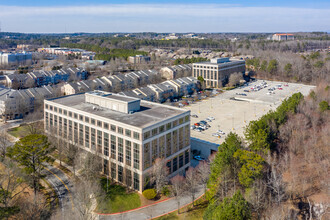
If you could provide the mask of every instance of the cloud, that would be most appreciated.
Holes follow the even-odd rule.
[[[45,21],[50,19],[59,22],[65,22],[69,25],[72,25],[78,21],[85,22],[85,25],[76,26],[77,31],[88,31],[87,25],[97,22],[110,27],[116,27],[116,31],[145,31],[171,31],[182,32],[189,31],[202,32],[241,31],[245,32],[264,31],[276,31],[279,29],[290,31],[329,30],[330,9],[295,8],[285,7],[243,7],[239,5],[199,4],[188,5],[178,4],[114,4],[110,5],[71,6],[55,7],[32,7],[10,6],[0,6],[0,19],[6,23],[14,25],[18,32],[22,28],[31,30],[39,32],[56,32],[60,31],[53,28],[59,26],[54,24],[46,26],[49,30],[33,30],[34,27],[43,28]],[[138,24],[139,28],[128,24],[123,22],[128,22]],[[94,27],[89,27],[95,32],[110,31],[108,30],[101,30],[96,31]],[[23,26],[27,19],[32,24]],[[116,19],[116,24],[111,24],[112,19]]]

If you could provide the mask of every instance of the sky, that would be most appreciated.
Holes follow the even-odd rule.
[[[90,33],[113,32],[173,32],[180,33],[195,32],[199,33],[222,32],[287,32],[310,31],[330,31],[330,0],[241,0],[237,1],[233,0],[180,0],[73,0],[0,0],[0,13],[1,31],[6,32],[41,33],[65,33],[86,32]]]

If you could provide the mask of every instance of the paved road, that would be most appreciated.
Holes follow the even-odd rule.
[[[177,210],[177,200],[173,199],[158,203],[154,205],[135,210],[120,214],[112,215],[99,215],[99,219],[106,220],[116,220],[120,219],[127,220],[125,219],[144,220],[151,219],[170,212]],[[190,195],[186,195],[180,199],[180,207],[182,207],[192,202]],[[200,187],[197,192],[195,198],[202,196],[204,192],[204,188]]]
[[[45,164],[45,169],[44,174],[46,175],[46,179],[52,186],[58,195],[60,208],[61,208],[62,214],[64,213],[66,209],[72,209],[74,206],[72,196],[72,191],[73,186],[68,177],[59,169],[48,164]]]

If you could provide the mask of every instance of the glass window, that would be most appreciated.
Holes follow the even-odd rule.
[[[134,173],[134,188],[135,190],[139,190],[139,183],[140,183],[139,179],[139,175],[136,173]]]
[[[185,136],[184,134],[185,138],[184,136],[185,142],[185,147],[189,145],[190,143],[190,132],[189,125],[185,126]]]
[[[125,141],[125,145],[126,153],[125,151],[126,159],[126,165],[131,166],[131,142],[127,140]]]
[[[90,122],[89,117],[85,117],[85,122],[88,123]]]
[[[95,119],[91,119],[91,124],[95,125],[96,122]]]
[[[49,107],[49,105],[47,104],[45,104],[45,109],[48,109]]]
[[[166,164],[166,166],[170,175],[171,172],[172,165],[171,167],[172,164],[172,161],[168,161]]]
[[[125,129],[125,135],[129,137],[131,137],[131,130],[127,129]]]
[[[74,113],[74,118],[77,119],[78,119],[78,114],[76,113]]]
[[[184,121],[184,118],[180,118],[179,121],[180,126]]]
[[[85,147],[88,148],[89,148],[89,127],[87,126],[85,126]]]
[[[172,144],[171,133],[167,133],[169,134],[166,134],[166,157],[169,157],[171,155],[172,149]]]
[[[176,156],[173,160],[173,171],[174,173],[177,169],[177,158]]]
[[[150,165],[150,143],[146,143],[145,145],[144,143],[144,169],[147,169]]]
[[[165,131],[165,126],[163,125],[159,127],[159,133],[161,133]]]
[[[73,112],[69,111],[69,117],[72,117],[72,113]]]
[[[126,176],[126,180],[125,181],[127,186],[130,187],[132,186],[132,172],[128,169],[126,167],[125,171],[126,175],[124,176]]]
[[[115,125],[111,125],[111,131],[117,132],[116,131],[116,126]]]
[[[122,138],[118,138],[118,160],[119,162],[123,162],[123,140]]]
[[[163,136],[159,138],[159,156],[160,158],[164,158],[165,156],[165,136]]]
[[[109,156],[109,134],[108,133],[104,133],[104,154],[105,156]]]
[[[152,164],[158,156],[158,140],[156,139],[155,138],[152,142]]]
[[[62,114],[62,110],[63,109],[59,108],[59,113]]]
[[[117,178],[116,165],[115,163],[111,162],[111,177],[112,179],[116,179]]]
[[[109,164],[109,161],[105,159],[103,161],[103,170],[104,174],[108,175],[109,173],[108,174],[109,170],[108,168]]]
[[[67,110],[62,111],[64,112],[64,115],[67,115]]]
[[[185,153],[185,164],[189,163],[189,158],[190,160],[189,155],[189,150],[186,150]]]
[[[111,136],[111,157],[112,159],[116,159],[116,136],[112,135]]]
[[[171,123],[167,123],[166,128],[168,130],[172,128],[172,124]]]
[[[137,132],[133,132],[133,138],[139,140],[140,140],[140,134]]]
[[[140,154],[140,148],[139,144],[133,143],[134,151],[133,158],[134,156],[133,160],[134,158],[134,168],[139,169],[140,167],[139,168]]]
[[[97,151],[100,153],[102,153],[102,131],[99,131],[98,129],[97,134]]]
[[[79,115],[79,120],[82,121],[83,121],[83,116],[81,115]]]
[[[53,106],[49,106],[49,108],[52,112],[53,109]]]
[[[177,130],[174,130],[172,133],[173,145],[172,150],[172,154],[177,152],[178,150],[178,137],[177,133],[178,134]]]
[[[152,136],[154,136],[158,134],[158,128],[156,128],[152,130]]]
[[[123,167],[119,165],[118,166],[118,180],[119,182],[123,182]]]
[[[179,155],[179,168],[183,167],[184,163],[183,157],[183,153]]]
[[[189,120],[189,115],[185,116],[185,122],[188,122]]]
[[[104,129],[109,129],[109,124],[104,122]]]
[[[118,132],[119,134],[123,134],[123,128],[122,127],[118,127]]]
[[[174,127],[178,125],[178,120],[174,120],[176,121],[173,121],[173,127]]]
[[[97,121],[97,126],[102,128],[102,122],[101,121]]]
[[[144,140],[148,139],[150,136],[150,131],[148,131],[144,133]]]
[[[93,128],[91,128],[91,148],[92,150],[96,150],[96,145],[95,140],[96,142],[95,137],[96,133],[95,135],[95,129]]]

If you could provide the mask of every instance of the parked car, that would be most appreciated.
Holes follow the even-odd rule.
[[[194,125],[198,127],[199,125],[200,127],[200,123],[195,123]]]
[[[211,116],[207,117],[211,120],[215,120],[215,118]]]
[[[191,125],[190,129],[193,130],[197,127],[195,125]]]
[[[212,122],[212,120],[208,118],[204,119],[208,122]]]
[[[216,137],[220,137],[221,136],[217,133],[212,133],[212,136]]]
[[[199,127],[198,126],[195,130],[199,132],[202,132],[203,130],[203,129]]]
[[[195,114],[191,115],[191,117],[197,118],[199,117]]]
[[[195,159],[199,161],[205,160],[203,157],[199,156],[194,156],[194,160]]]

